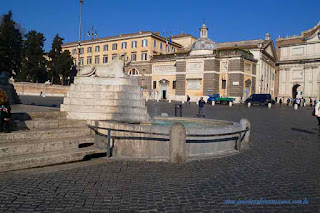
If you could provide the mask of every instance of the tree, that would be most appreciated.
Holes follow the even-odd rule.
[[[12,12],[10,11],[9,10],[8,14],[4,14],[2,17],[0,28],[0,72],[5,71],[9,72],[9,75],[12,76],[20,70],[21,62],[22,37],[21,33],[17,26],[16,21],[15,23],[12,19]]]
[[[43,82],[47,79],[46,64],[46,60],[44,57],[44,50],[43,50],[45,38],[43,34],[33,30],[28,32],[25,36],[26,40],[23,43],[23,55],[21,72],[17,73],[17,80],[25,81],[31,79],[33,83],[34,82]]]
[[[57,34],[54,38],[52,44],[52,48],[48,55],[50,59],[48,63],[49,69],[49,74],[51,78],[51,82],[54,83],[59,83],[60,77],[64,79],[71,75],[70,74],[73,64],[73,60],[71,56],[69,51],[66,51],[62,52],[62,47],[60,46],[64,43],[63,42],[64,39],[59,36],[59,34]],[[62,84],[63,84],[63,80],[62,82],[60,82]]]

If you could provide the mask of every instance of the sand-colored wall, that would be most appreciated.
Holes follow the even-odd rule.
[[[67,94],[68,90],[69,90],[69,86],[55,85],[46,84],[36,83],[19,82],[15,82],[14,85],[14,87],[18,95],[40,95],[41,91],[42,92],[47,96],[55,96],[62,97]]]

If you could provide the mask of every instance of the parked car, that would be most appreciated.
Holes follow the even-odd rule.
[[[216,102],[214,103],[220,104],[218,103],[223,104],[229,104],[229,102],[233,102],[234,100],[234,98],[229,98],[227,97],[223,98],[219,96],[221,95],[217,94],[212,94],[214,95],[208,95],[209,97],[207,101],[208,104],[211,104],[213,100],[214,101]]]
[[[275,101],[272,99],[270,94],[253,94],[244,102],[248,103],[251,102],[249,103],[254,104],[267,105],[269,103],[275,104]]]

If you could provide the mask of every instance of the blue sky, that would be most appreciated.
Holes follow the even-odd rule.
[[[84,0],[82,22],[82,31],[86,32],[93,26],[97,30],[99,37],[105,37],[120,34],[137,32],[141,30],[159,31],[173,34],[186,33],[199,37],[199,28],[204,18],[209,29],[209,37],[217,42],[244,40],[264,38],[265,33],[269,32],[273,39],[282,36],[297,34],[314,26],[320,21],[320,0],[290,0],[263,0],[245,0],[241,1],[231,0],[173,0],[169,1],[135,0]],[[25,31],[34,30],[44,33],[46,38],[45,49],[49,51],[53,37],[58,32],[67,42],[76,41],[78,37],[79,0],[0,0],[0,14],[4,14],[12,9],[15,20],[22,25]]]

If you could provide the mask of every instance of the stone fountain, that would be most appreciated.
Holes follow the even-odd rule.
[[[250,122],[243,118],[239,123],[234,122],[205,119],[187,118],[150,118],[147,112],[146,106],[141,94],[137,77],[131,77],[124,73],[125,61],[123,57],[115,60],[106,65],[84,66],[75,79],[61,107],[61,111],[66,111],[68,119],[76,119],[87,120],[88,125],[95,127],[96,131],[107,136],[109,129],[112,140],[112,156],[121,159],[141,159],[171,161],[174,152],[179,152],[179,159],[183,161],[186,159],[196,159],[224,154],[237,153],[240,149],[244,150],[248,148],[250,130]],[[174,129],[176,125],[180,125],[180,130],[176,131]],[[98,146],[105,148],[104,142]]]

